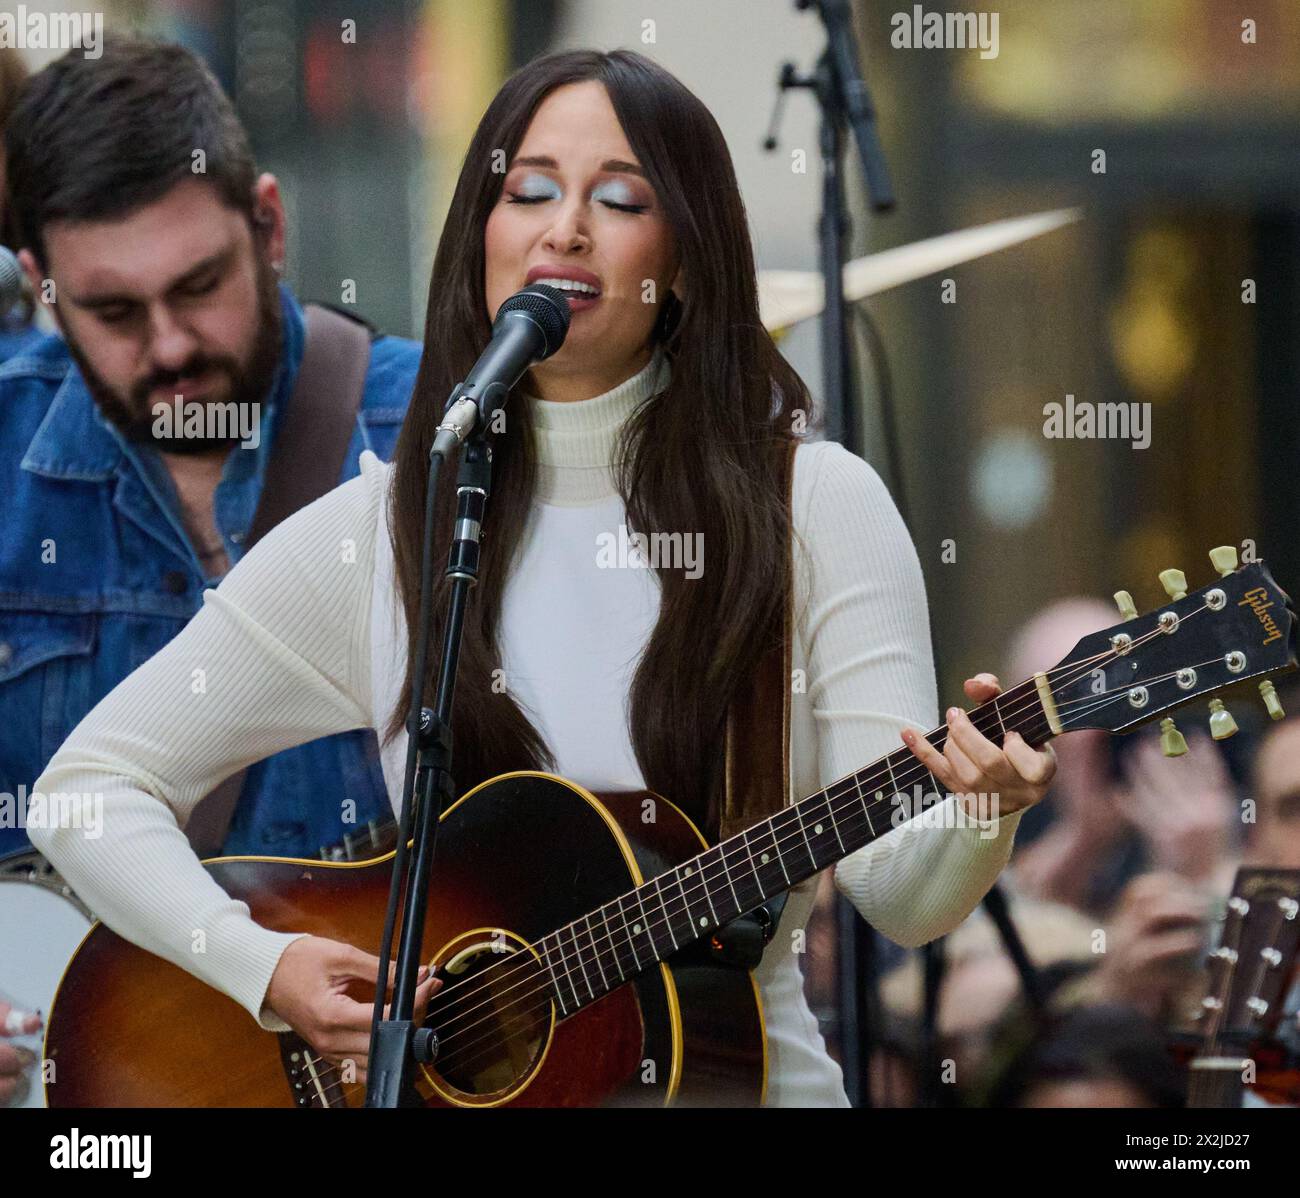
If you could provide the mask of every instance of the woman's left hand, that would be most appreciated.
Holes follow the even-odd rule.
[[[920,734],[908,728],[901,737],[917,758],[949,792],[957,794],[969,814],[981,819],[1011,814],[1038,803],[1046,793],[1056,772],[1056,756],[1049,743],[1039,750],[1028,745],[1016,730],[1007,733],[1001,749],[974,727],[964,709],[949,708],[947,721],[949,732],[942,754]],[[996,676],[983,673],[965,681],[964,688],[970,699],[982,705],[1002,692]]]

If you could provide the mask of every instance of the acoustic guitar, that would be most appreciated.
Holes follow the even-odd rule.
[[[436,868],[428,891],[423,956],[443,982],[423,1016],[436,1038],[436,1056],[416,1071],[415,1090],[428,1106],[757,1105],[764,1100],[768,1064],[759,991],[749,971],[715,962],[706,945],[716,929],[934,807],[944,788],[903,746],[713,847],[673,803],[649,792],[596,794],[555,775],[523,771],[491,779],[462,795],[441,817]],[[46,1101],[52,1106],[360,1106],[365,1089],[293,1035],[263,1032],[240,1005],[185,972],[96,924],[79,948],[59,988],[48,1020]],[[1190,595],[1179,570],[1160,575],[1170,600],[1139,617],[1127,592],[1117,593],[1123,622],[1082,639],[1058,665],[1013,687],[969,713],[976,727],[996,742],[1015,729],[1033,746],[1072,729],[1096,728],[1119,734],[1162,716],[1162,743],[1174,755],[1187,749],[1167,712],[1211,695],[1211,733],[1220,738],[1237,730],[1218,693],[1258,687],[1273,719],[1283,715],[1268,676],[1297,668],[1296,624],[1290,601],[1260,561],[1239,567],[1230,546],[1210,553],[1221,577]],[[332,938],[375,952],[381,940],[392,853],[360,864],[227,857],[204,863],[214,879],[265,927]],[[925,735],[942,752],[948,730],[943,725]]]

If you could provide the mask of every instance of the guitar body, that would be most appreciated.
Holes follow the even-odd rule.
[[[715,964],[684,948],[682,957],[660,962],[566,1017],[546,995],[523,1017],[505,1001],[475,1002],[468,1012],[446,1007],[445,1026],[472,1033],[448,1038],[437,1060],[416,1070],[419,1098],[429,1106],[759,1105],[766,1088],[766,1045],[757,987],[748,971]],[[463,796],[441,817],[422,953],[445,980],[430,1009],[428,1025],[437,1027],[436,1005],[476,970],[518,961],[515,977],[537,962],[528,945],[698,853],[706,844],[692,823],[673,804],[644,792],[595,795],[549,773],[520,772],[495,778]],[[49,1106],[361,1106],[365,1087],[342,1076],[295,1036],[263,1032],[240,1005],[186,972],[96,924],[70,963],[49,1015],[45,1054],[55,1073],[45,1092]],[[253,858],[218,859],[205,863],[215,880],[264,927],[342,940],[373,954],[380,944],[394,855],[348,864]],[[653,800],[654,822],[642,821],[646,800]]]

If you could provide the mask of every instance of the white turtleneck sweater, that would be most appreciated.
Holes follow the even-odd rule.
[[[94,707],[55,754],[33,790],[103,794],[103,835],[91,840],[78,828],[30,829],[31,837],[108,927],[229,994],[270,1032],[288,1029],[262,1002],[280,955],[297,934],[264,930],[206,874],[181,831],[197,802],[237,769],[309,740],[361,727],[383,727],[399,695],[407,639],[394,585],[386,497],[392,468],[366,452],[360,474],[281,523],[228,573],[184,631]],[[629,680],[658,612],[658,585],[652,569],[608,566],[625,514],[609,468],[617,432],[634,408],[667,385],[669,364],[659,352],[642,371],[602,396],[571,404],[526,397],[536,423],[539,479],[524,545],[505,588],[501,642],[503,679],[554,752],[559,773],[593,790],[643,789],[624,713]],[[824,441],[798,448],[794,476],[796,628],[789,801],[804,797],[899,747],[901,728],[929,729],[938,723],[926,600],[916,551],[884,485],[865,461]],[[921,945],[961,923],[989,888],[1009,856],[1018,815],[1003,819],[997,829],[933,817],[907,823],[838,863],[835,884],[878,930],[903,945]],[[804,995],[799,959],[816,889],[814,877],[792,890],[775,939],[757,972],[769,1045],[769,1105],[847,1105],[840,1069],[828,1055]],[[381,755],[391,800],[399,804],[407,741],[403,733]],[[191,951],[201,929],[207,951]]]

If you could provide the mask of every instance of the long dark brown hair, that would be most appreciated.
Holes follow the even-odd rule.
[[[408,629],[416,628],[425,495],[431,439],[448,396],[488,342],[491,328],[484,287],[484,229],[505,177],[493,168],[494,150],[511,162],[539,105],[555,88],[592,79],[603,83],[626,137],[662,205],[685,267],[683,297],[666,296],[654,331],[672,365],[671,385],[639,406],[621,432],[613,470],[630,531],[702,534],[706,568],[693,580],[677,569],[656,568],[662,591],[659,616],[632,680],[629,713],[632,744],[647,786],[681,806],[713,841],[717,837],[727,705],[762,652],[779,637],[790,578],[785,498],[778,485],[777,454],[793,438],[799,412],[812,422],[810,394],[760,323],[753,256],[745,211],[724,137],[706,106],[669,72],[634,51],[571,51],[534,60],[509,78],[486,111],[467,152],[433,266],[422,361],[394,458],[391,532],[397,580]],[[467,614],[453,712],[455,777],[461,792],[493,776],[515,769],[555,769],[550,750],[511,696],[490,684],[501,665],[498,641],[503,590],[532,499],[536,472],[530,411],[525,403],[509,406],[508,432],[496,438],[480,574]],[[443,576],[455,503],[455,471],[443,471],[438,494],[435,619],[423,698],[431,705],[448,584]],[[402,694],[383,733],[386,744],[401,732],[410,702],[416,637],[411,634]]]

